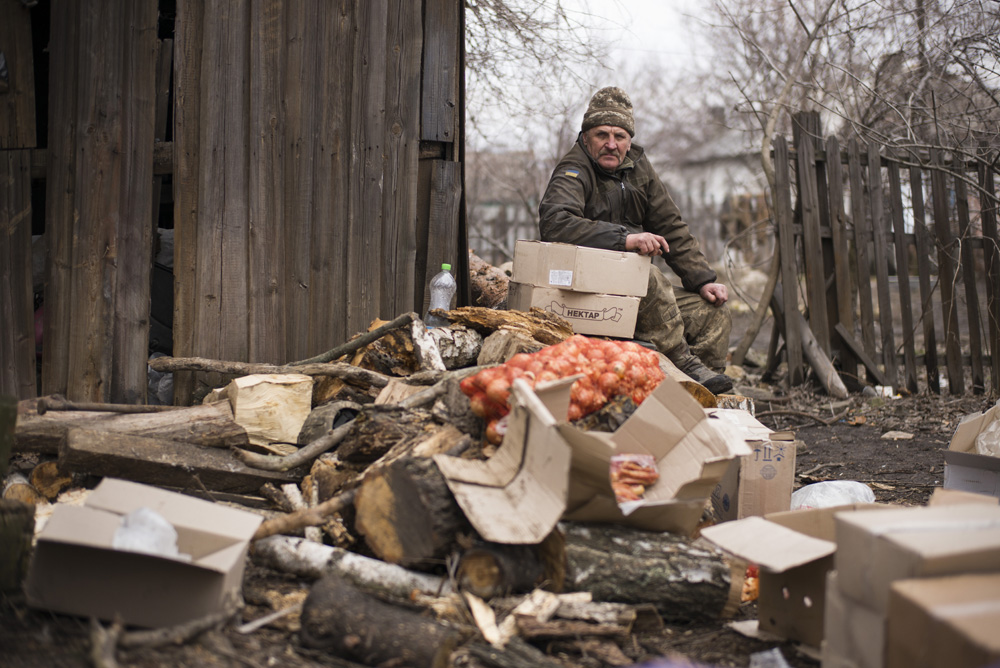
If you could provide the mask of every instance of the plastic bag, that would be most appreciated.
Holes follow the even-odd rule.
[[[791,509],[819,508],[860,503],[874,503],[876,499],[873,491],[865,484],[855,481],[843,480],[845,481],[827,481],[806,485],[793,493],[791,499]]]
[[[1000,420],[994,420],[975,438],[976,450],[978,454],[996,457],[1000,457]]]
[[[178,535],[176,529],[159,513],[147,507],[142,506],[123,517],[113,536],[112,545],[117,550],[139,552],[191,561],[191,556],[179,552],[177,543]]]

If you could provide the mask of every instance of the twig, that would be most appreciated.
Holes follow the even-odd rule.
[[[317,356],[304,360],[290,363],[289,366],[300,366],[315,363],[325,363],[349,354],[375,341],[391,331],[409,324],[419,317],[414,311],[400,316],[392,321],[380,326],[375,329]]]
[[[303,602],[299,602],[291,606],[275,611],[257,619],[235,628],[236,632],[243,634],[249,634],[281,618],[302,610]]]
[[[238,610],[240,606],[236,601],[232,601],[221,611],[175,626],[143,631],[136,631],[123,633],[118,644],[124,648],[153,648],[173,644],[180,645],[208,630],[223,624],[233,617]]]
[[[352,504],[358,489],[354,488],[339,494],[314,507],[309,507],[289,514],[264,521],[258,528],[252,540],[258,540],[278,534],[290,532],[306,527],[322,525],[332,515],[343,510]]]
[[[850,408],[842,413],[828,419],[822,418],[815,415],[800,411],[792,410],[779,410],[765,411],[756,413],[756,418],[771,416],[791,416],[800,417],[813,420],[826,426],[829,426],[841,420],[849,414]]]
[[[841,467],[845,465],[844,463],[828,463],[817,465],[806,471],[796,474],[801,477],[806,477],[818,471],[828,468],[832,468]]]
[[[234,455],[247,465],[258,469],[272,471],[288,471],[308,462],[331,449],[342,441],[353,427],[355,418],[345,423],[292,454],[284,456],[264,455],[234,448]]]
[[[91,635],[91,660],[95,668],[117,668],[118,664],[115,657],[115,651],[124,626],[117,618],[110,627],[105,629],[97,619],[92,617],[90,621]]]

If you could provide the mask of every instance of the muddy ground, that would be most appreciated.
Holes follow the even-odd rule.
[[[941,396],[922,394],[910,397],[878,398],[856,395],[844,402],[834,402],[821,392],[806,388],[785,393],[750,376],[737,387],[749,395],[776,395],[776,400],[756,399],[756,409],[761,421],[773,428],[793,430],[800,444],[797,449],[797,486],[824,480],[855,480],[868,484],[879,501],[911,505],[924,504],[934,488],[943,483],[943,453],[961,416],[990,407],[991,400],[981,395]],[[269,666],[347,666],[354,665],[300,646],[293,617],[246,635],[235,632],[234,625],[202,635],[197,641],[163,648],[119,650],[117,660],[119,666],[244,666],[262,668]],[[87,620],[27,609],[18,597],[6,597],[0,605],[0,666],[91,666],[91,630]],[[820,661],[799,651],[793,644],[768,642],[748,638],[721,624],[671,624],[659,633],[634,636],[621,646],[626,657],[637,663],[668,655],[709,666],[748,666],[752,654],[778,647],[793,668],[814,668]],[[284,605],[278,594],[294,597],[308,590],[310,582],[251,566],[245,580],[246,605],[240,620],[250,621]],[[551,647],[542,647],[569,665],[600,667],[608,664],[576,655],[561,656]],[[754,618],[755,604],[744,604],[736,618]],[[886,432],[904,432],[913,438],[883,439]]]

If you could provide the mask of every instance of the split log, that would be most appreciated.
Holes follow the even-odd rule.
[[[69,430],[78,427],[110,433],[133,434],[220,448],[248,446],[249,441],[246,431],[233,420],[232,409],[227,401],[156,413],[120,414],[108,412],[49,412],[39,416],[36,411],[26,407],[20,415],[15,433],[14,451],[54,455],[58,453],[59,445]]]
[[[440,327],[430,328],[427,332],[438,348],[445,368],[450,370],[464,368],[474,364],[483,344],[483,338],[481,334],[472,329],[459,325],[454,325],[447,327]]]
[[[502,326],[484,339],[477,360],[477,364],[484,366],[504,363],[519,353],[534,353],[546,346],[523,329],[506,326]]]
[[[514,329],[520,329],[536,340],[545,345],[552,345],[560,342],[573,335],[572,327],[565,319],[533,306],[529,312],[498,310],[469,306],[451,310],[447,312],[448,319],[455,323],[467,326],[486,336],[504,326]]]
[[[522,639],[514,637],[502,650],[489,645],[475,642],[469,643],[456,653],[456,657],[460,656],[463,663],[456,661],[455,665],[481,666],[491,668],[563,668],[563,664],[549,657],[544,653]]]
[[[376,556],[390,563],[412,565],[441,560],[455,547],[459,534],[474,535],[474,531],[452,495],[443,476],[431,458],[406,457],[397,460],[365,479],[355,500],[356,527],[365,537],[366,543]]]
[[[80,428],[69,429],[59,449],[59,464],[62,469],[81,473],[122,478],[148,484],[186,488],[193,487],[223,492],[247,493],[256,491],[267,482],[280,484],[297,480],[298,476],[276,472],[263,471],[246,466],[226,451],[167,439],[146,437]]]
[[[34,467],[30,475],[29,480],[32,486],[49,501],[55,500],[61,492],[71,485],[73,481],[73,477],[60,469],[56,461],[45,461]]]
[[[439,596],[453,592],[447,579],[410,570],[337,547],[313,543],[302,538],[282,536],[272,536],[252,543],[251,554],[254,564],[303,578],[318,579],[329,573],[335,573],[368,590],[403,599],[407,598],[414,592],[431,596]]]
[[[733,570],[720,551],[694,544],[690,539],[674,534],[645,532],[612,525],[595,525],[567,523],[563,526],[566,538],[567,572],[566,590],[590,592],[595,600],[635,604],[652,603],[665,619],[717,619],[732,615],[739,603],[742,581],[734,581]]]
[[[526,640],[580,638],[591,636],[610,637],[625,640],[629,634],[628,629],[616,624],[599,624],[582,621],[564,620],[540,621],[530,616],[517,616],[517,626],[519,635]]]
[[[297,441],[299,445],[305,446],[356,417],[362,407],[359,403],[347,401],[337,401],[318,406],[312,410],[300,429]]]
[[[502,270],[488,263],[471,251],[469,255],[469,269],[471,300],[473,305],[492,309],[503,308],[506,304],[510,277]]]
[[[273,442],[296,443],[301,429],[312,409],[312,398],[313,382],[311,377],[303,374],[257,374],[234,379],[227,387],[227,397],[232,408],[233,420],[246,430],[250,443],[259,445]]]
[[[318,363],[325,363],[353,353],[375,341],[393,330],[407,325],[419,319],[417,313],[411,312],[399,316],[395,319],[371,329],[364,334],[359,335],[347,342],[313,358],[291,363],[290,366],[303,366]]]
[[[358,589],[341,576],[329,574],[313,585],[303,606],[300,637],[304,646],[329,651],[340,657],[362,662],[366,665],[382,665],[395,664],[444,668],[450,665],[450,655],[471,633],[433,620],[417,610],[384,602]]]

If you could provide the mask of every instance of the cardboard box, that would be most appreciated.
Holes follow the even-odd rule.
[[[838,545],[836,567],[842,590],[849,596],[881,614],[886,612],[891,584],[898,580],[922,577],[1000,571],[1000,506],[977,504],[962,504],[931,507],[915,507],[836,515],[836,540]]]
[[[529,311],[533,306],[555,314],[567,320],[576,334],[630,338],[634,336],[640,297],[589,293],[541,287],[510,281],[508,287],[508,310]]]
[[[996,506],[1000,504],[1000,498],[992,496],[970,492],[940,488],[935,488],[927,502],[927,506],[956,505],[972,503],[977,503]]]
[[[964,417],[956,429],[948,449],[945,453],[945,465],[944,488],[953,489],[1000,497],[1000,458],[979,454],[976,450],[976,437],[993,422],[1000,419],[1000,402],[986,411]]]
[[[887,668],[980,668],[1000,661],[1000,573],[985,575],[961,575],[949,577],[897,581],[891,586],[888,613]]]
[[[160,627],[183,623],[224,609],[230,603],[239,600],[249,541],[263,519],[258,515],[141,484],[108,478],[102,481],[81,506],[58,505],[38,537],[25,587],[28,602],[32,607],[112,621],[118,615],[125,623],[148,627]],[[190,560],[113,549],[112,542],[123,517],[143,506],[157,512],[176,528],[178,552],[191,556]]]
[[[612,522],[643,529],[691,534],[697,525],[711,491],[733,458],[749,453],[746,434],[706,412],[679,383],[667,377],[615,433],[584,432],[565,421],[573,377],[532,388],[522,381],[516,381],[511,392],[516,402],[502,443],[492,458],[484,463],[440,455],[434,457],[453,494],[474,527],[488,540],[503,543],[538,543],[553,529],[560,518],[582,521]],[[649,454],[656,458],[660,479],[646,490],[643,500],[626,512],[616,504],[609,477],[612,454]]]
[[[750,435],[751,454],[732,462],[721,480],[712,492],[711,498],[714,514],[719,521],[727,521],[789,510],[795,475],[795,451],[794,436],[791,432],[774,432],[758,421],[748,411],[733,409],[720,409],[714,412],[721,418],[732,421]]]
[[[886,617],[843,595],[839,587],[836,571],[831,571],[827,577],[824,623],[824,638],[822,646],[822,667],[827,668],[843,666],[851,666],[855,668],[883,668],[885,661],[886,631]]]
[[[869,512],[886,506],[872,504],[854,505],[781,512],[762,517],[753,516],[704,528],[701,532],[703,537],[727,552],[759,566],[758,616],[760,629],[819,649],[823,638],[827,573],[832,569],[836,550],[834,517],[839,514],[861,514],[854,511]]]
[[[527,285],[580,292],[642,297],[647,293],[651,258],[634,252],[615,251],[558,243],[551,243],[528,240],[518,240],[515,245],[512,273],[512,281]]]

